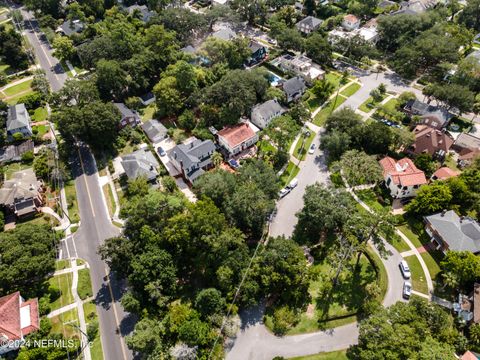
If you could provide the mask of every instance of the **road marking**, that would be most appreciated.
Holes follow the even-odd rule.
[[[92,212],[92,216],[95,217],[95,212],[93,206],[93,204],[90,192],[87,181],[86,180],[86,176],[87,176],[85,172],[83,161],[79,148],[77,148],[78,153],[80,161],[80,163],[84,177],[84,180],[87,191],[87,194],[89,199],[90,205]]]
[[[115,305],[114,297],[109,278],[109,275],[107,267],[105,267],[105,273],[108,280],[107,283],[112,302],[112,306],[114,314],[117,329],[120,331],[120,324],[118,316]],[[122,353],[124,360],[128,360],[125,350],[125,345],[124,340],[120,333],[118,333],[119,338],[120,338]]]
[[[63,241],[66,249],[67,254],[67,258],[70,258],[70,254],[69,252],[67,238],[60,240]]]

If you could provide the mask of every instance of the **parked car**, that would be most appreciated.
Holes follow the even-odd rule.
[[[230,166],[234,169],[238,169],[240,166],[238,162],[234,159],[230,159],[228,162]]]
[[[286,186],[291,190],[293,190],[298,184],[298,180],[299,179],[295,178],[290,181],[290,183]]]
[[[408,265],[406,261],[404,260],[402,261],[401,261],[399,265],[402,275],[405,279],[410,279],[411,275],[411,273]]]
[[[315,150],[316,147],[315,144],[311,144],[311,145],[308,152],[309,154],[313,154]]]
[[[411,295],[412,290],[412,286],[410,282],[406,281],[407,282],[404,282],[402,295],[404,299],[409,299]]]
[[[162,157],[166,155],[166,154],[165,150],[161,147],[160,146],[157,150],[158,154]]]
[[[286,195],[292,190],[288,188],[284,188],[282,189],[281,189],[279,193],[279,197],[282,198],[286,196]]]

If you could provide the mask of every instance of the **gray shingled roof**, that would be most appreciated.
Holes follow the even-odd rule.
[[[114,105],[120,112],[122,116],[122,118],[129,117],[138,117],[138,116],[135,112],[130,109],[123,103],[114,103]]]
[[[29,116],[24,104],[18,104],[8,107],[7,124],[7,131],[15,130],[23,127],[27,127],[29,124]]]
[[[322,24],[322,20],[312,16],[308,16],[296,23],[296,27],[299,29],[303,26],[312,29],[314,29]]]
[[[39,195],[38,191],[39,185],[33,168],[29,168],[13,173],[12,178],[9,180],[5,181],[0,191],[0,204],[4,205],[11,206],[18,200],[22,199],[26,200],[31,198],[33,199]]]
[[[72,20],[74,21],[66,20],[62,25],[61,24],[57,30],[62,32],[67,36],[69,36],[75,33],[77,33],[81,32],[84,28],[84,23],[79,20]]]
[[[227,41],[234,39],[237,36],[235,32],[229,28],[227,27],[225,28],[223,28],[217,31],[212,34],[213,37]]]
[[[269,100],[261,104],[256,105],[252,110],[252,113],[259,113],[263,119],[268,118],[269,118],[274,114],[278,112],[284,112],[284,110],[278,102],[277,100]]]
[[[180,144],[175,146],[170,154],[176,159],[177,162],[182,162],[184,169],[190,168],[192,165],[200,163],[205,156],[209,153],[215,150],[215,144],[210,140],[204,140],[194,139],[191,143],[185,144]]]
[[[146,177],[148,181],[154,180],[159,174],[157,170],[159,166],[159,164],[157,160],[150,150],[146,149],[140,149],[132,153],[124,156],[123,155],[121,163],[124,169],[126,174],[129,179],[134,179],[140,176]]]
[[[297,76],[292,78],[288,80],[283,83],[283,89],[286,94],[290,96],[292,96],[298,93],[302,93],[304,92],[306,88],[305,82],[302,77]]]
[[[477,137],[471,134],[463,133],[461,133],[457,138],[455,142],[455,145],[459,147],[470,149],[475,149],[480,148],[480,137]]]
[[[466,217],[462,219],[452,210],[449,211],[432,215],[426,217],[426,219],[448,245],[450,250],[457,251],[469,251],[475,253],[480,252],[480,224],[471,218]]]
[[[161,123],[157,120],[153,119],[142,124],[141,126],[144,131],[149,139],[154,143],[158,142],[164,139],[167,135],[167,128]]]

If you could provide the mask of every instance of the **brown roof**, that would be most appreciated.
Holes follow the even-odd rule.
[[[22,303],[20,292],[16,292],[0,298],[0,338],[2,335],[11,340],[20,340],[23,336],[39,329],[39,323],[38,300],[34,299]],[[30,325],[21,329],[21,320],[20,309],[27,306],[30,306]]]
[[[461,160],[471,160],[477,157],[478,156],[480,156],[480,149],[464,149],[458,154],[460,155],[458,159]]]
[[[344,16],[344,20],[349,21],[347,22],[354,23],[359,21],[359,20],[356,16],[352,14],[347,14],[349,15]]]
[[[390,175],[394,184],[403,186],[422,185],[427,183],[427,180],[423,171],[419,170],[414,164],[411,159],[407,158],[402,159],[397,162],[392,158],[388,156],[379,161],[381,166],[382,165],[384,178]]]
[[[427,153],[433,156],[437,151],[444,150],[442,151],[447,152],[453,144],[454,140],[450,135],[446,133],[426,125],[417,125],[414,130],[415,137],[415,141],[412,147],[415,154]]]
[[[458,176],[459,174],[459,172],[453,170],[447,167],[441,167],[441,168],[434,172],[432,176],[432,178],[440,180],[444,180],[449,178]]]
[[[241,123],[232,126],[228,126],[219,131],[218,131],[217,135],[223,137],[230,147],[234,148],[235,147],[255,136],[255,133],[251,127],[246,123]]]

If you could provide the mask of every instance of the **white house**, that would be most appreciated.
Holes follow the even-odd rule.
[[[231,126],[225,127],[217,133],[219,145],[223,147],[228,153],[231,156],[235,155],[252,146],[258,141],[258,136],[254,129],[259,130],[255,127],[247,122],[243,123],[244,122]]]
[[[315,80],[319,79],[323,79],[325,75],[325,71],[321,67],[306,56],[302,55],[293,56],[288,54],[286,54],[277,59],[278,66],[285,71],[290,71],[300,76],[305,79],[308,83],[312,83]]]
[[[358,19],[355,15],[349,14],[343,17],[342,26],[345,30],[350,31],[352,31],[358,29],[360,26],[360,19]]]
[[[277,100],[269,100],[263,103],[255,105],[252,109],[251,118],[252,123],[262,129],[268,126],[273,119],[281,115],[285,112],[285,109],[279,104]]]
[[[418,188],[422,185],[427,184],[427,180],[423,171],[419,170],[409,158],[404,158],[398,161],[398,162],[392,158],[387,156],[379,162],[383,169],[383,173],[385,184],[390,191],[391,196],[394,198],[406,198],[415,196]]]
[[[26,108],[24,104],[20,103],[9,107],[7,117],[7,135],[12,138],[15,133],[19,133],[23,135],[23,137],[28,137],[32,136],[32,129],[30,123],[30,117]]]

